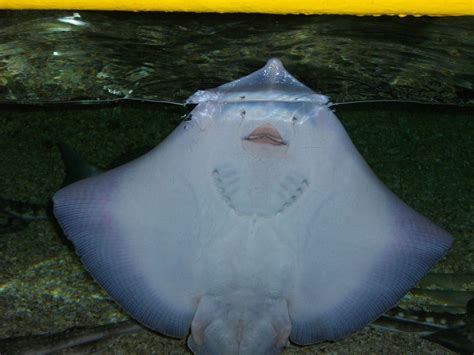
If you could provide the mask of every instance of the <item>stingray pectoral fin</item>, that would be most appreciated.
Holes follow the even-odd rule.
[[[193,272],[193,264],[199,249],[193,247],[193,239],[198,228],[195,223],[196,205],[193,191],[175,175],[164,173],[156,168],[157,164],[166,172],[172,169],[150,152],[145,157],[101,175],[77,182],[57,192],[54,197],[54,213],[68,238],[72,241],[85,266],[102,287],[130,314],[145,325],[164,334],[181,337],[187,334],[195,308],[193,297],[197,280]]]
[[[296,272],[294,292],[289,300],[289,310],[293,328],[290,339],[299,344],[306,344],[329,340],[337,340],[361,328],[395,305],[402,296],[419,281],[450,248],[452,239],[448,234],[402,202],[378,180],[350,142],[348,137],[340,136],[344,141],[338,145],[344,148],[327,156],[337,163],[326,180],[330,182],[327,188],[312,192],[314,201],[319,201],[308,215],[307,227],[302,228],[297,240],[300,257],[299,266]]]

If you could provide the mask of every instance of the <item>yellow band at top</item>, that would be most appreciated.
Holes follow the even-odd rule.
[[[41,9],[45,10],[56,9],[85,10],[151,11],[236,13],[299,14],[335,14],[358,15],[397,15],[401,16],[410,15],[450,16],[469,15],[474,15],[474,0],[238,0],[107,0],[0,0],[0,9]]]

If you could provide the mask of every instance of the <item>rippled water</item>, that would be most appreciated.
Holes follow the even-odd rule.
[[[314,89],[328,95],[336,102],[375,99],[395,99],[456,104],[474,104],[473,86],[474,70],[474,17],[447,18],[316,16],[286,16],[84,12],[75,15],[71,12],[12,12],[2,11],[0,17],[0,102],[32,102],[119,98],[126,96],[181,101],[198,89],[209,88],[239,77],[261,67],[269,57],[280,57],[290,72]]]

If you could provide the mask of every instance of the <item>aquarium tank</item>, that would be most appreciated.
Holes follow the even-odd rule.
[[[54,215],[53,195],[66,186],[105,173],[142,156],[157,146],[178,127],[185,127],[196,118],[191,113],[200,100],[187,99],[200,90],[213,89],[261,69],[270,58],[278,58],[292,76],[325,99],[319,103],[338,118],[359,153],[380,180],[400,199],[453,236],[451,249],[401,300],[375,320],[347,337],[300,346],[282,335],[283,354],[336,354],[363,353],[466,354],[474,352],[474,17],[297,15],[79,11],[75,10],[31,11],[0,10],[0,354],[130,353],[171,354],[191,354],[186,333],[177,339],[174,332],[156,332],[134,320],[126,306],[106,292],[87,271],[96,266],[83,264],[76,252],[79,247],[63,230]],[[273,146],[286,145],[285,139],[257,130],[244,139],[256,139]],[[184,204],[180,211],[166,213],[179,225],[188,223],[195,210]],[[363,307],[342,315],[341,325],[366,312]],[[304,179],[288,199],[297,200],[308,184]],[[213,174],[218,189],[221,184],[220,169]],[[228,205],[239,211],[231,197],[224,194]],[[183,256],[190,245],[182,243]],[[269,217],[259,212],[255,220]],[[181,255],[169,260],[183,260]],[[180,163],[179,153],[173,158]]]

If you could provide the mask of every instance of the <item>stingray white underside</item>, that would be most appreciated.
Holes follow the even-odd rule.
[[[307,100],[275,100],[214,98],[212,102],[204,96],[188,121],[184,121],[162,144],[143,157],[101,175],[78,182],[59,191],[54,198],[54,212],[88,270],[124,309],[145,325],[164,334],[181,337],[191,333],[188,344],[196,354],[278,354],[289,338],[299,345],[338,339],[361,328],[391,307],[445,254],[451,243],[449,235],[403,203],[378,180],[359,154],[337,118],[326,105],[323,96]],[[281,135],[284,144],[277,145],[257,143],[247,138],[255,128],[271,124]]]

